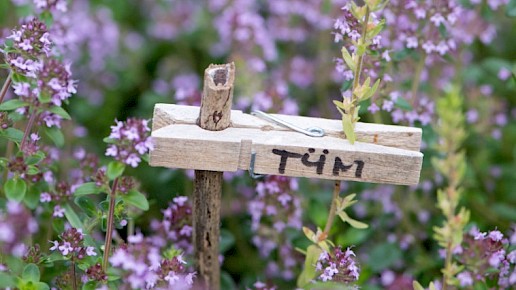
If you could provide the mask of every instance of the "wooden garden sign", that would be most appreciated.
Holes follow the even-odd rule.
[[[195,170],[193,205],[193,234],[196,265],[198,274],[207,289],[219,289],[220,280],[219,253],[219,234],[222,175],[224,171],[250,170],[251,175],[263,174],[379,183],[413,185],[418,183],[422,164],[423,154],[419,152],[422,132],[419,128],[375,124],[357,123],[355,129],[357,140],[353,146],[346,140],[342,128],[341,120],[335,120],[283,115],[270,115],[258,112],[253,115],[231,109],[235,72],[234,63],[222,65],[210,65],[205,72],[201,107],[160,104],[155,105],[152,133],[156,148],[150,154],[150,165]],[[321,137],[307,136],[311,132]],[[308,127],[318,128],[310,131]]]

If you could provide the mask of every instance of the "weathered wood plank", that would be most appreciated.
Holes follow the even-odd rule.
[[[178,125],[166,126],[152,132],[155,143],[155,150],[151,152],[150,165],[176,168],[227,171],[245,170],[249,169],[251,152],[256,152],[255,173],[338,180],[351,180],[365,182],[399,184],[413,185],[418,184],[423,154],[419,152],[360,142],[351,145],[347,140],[329,136],[318,138],[309,137],[299,133],[290,131],[266,131],[250,128],[230,128],[215,132],[204,130],[194,125]]]
[[[415,151],[419,151],[421,143],[422,130],[418,128],[358,122],[355,129],[358,141],[362,142]],[[198,107],[169,104],[156,104],[154,111],[153,130],[159,129],[172,124],[195,124],[199,111]],[[324,129],[328,136],[340,138],[346,138],[342,130],[342,124],[340,120],[332,120],[328,119],[286,115],[272,114],[272,115],[303,128],[316,126]],[[259,129],[263,131],[289,131],[291,130],[252,115],[241,112],[243,111],[231,110],[231,127],[236,128],[252,128]]]

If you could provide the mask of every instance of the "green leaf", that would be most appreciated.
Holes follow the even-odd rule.
[[[50,289],[48,285],[46,283],[42,282],[38,282],[34,284],[37,284],[35,285],[37,290],[48,290]]]
[[[229,231],[221,228],[220,233],[219,253],[224,253],[232,247],[235,243],[235,238],[233,234]]]
[[[510,0],[506,7],[506,15],[509,17],[516,17],[516,0]]]
[[[29,106],[29,103],[17,99],[14,99],[3,102],[1,105],[0,103],[0,111],[9,111],[17,109],[23,107]]]
[[[97,282],[95,281],[90,281],[86,283],[85,283],[82,288],[82,290],[95,290],[97,287]]]
[[[413,281],[413,289],[416,290],[425,290],[423,286],[418,282],[417,281]]]
[[[350,70],[355,71],[355,64],[352,58],[352,57],[348,51],[345,47],[342,47],[342,53],[343,59]]]
[[[103,143],[104,142],[108,144],[112,144],[117,142],[117,140],[112,138],[106,137],[103,139]]]
[[[342,119],[343,128],[344,134],[345,132],[346,137],[351,144],[354,144],[356,138],[354,130],[354,127],[351,120],[351,116],[347,115],[344,115]]]
[[[361,56],[365,54],[367,47],[367,45],[365,44],[360,44],[360,43],[355,47],[357,48],[356,52],[358,56]]]
[[[13,128],[7,128],[4,132],[3,130],[3,135],[8,139],[17,143],[20,143],[23,138],[24,132],[20,130]]]
[[[377,23],[375,27],[371,30],[370,29],[367,33],[368,38],[371,39],[373,38],[381,32],[384,27],[385,23],[385,19],[383,19],[378,23]]]
[[[319,257],[322,252],[322,249],[315,245],[310,245],[307,249],[307,254],[305,258],[304,268],[297,281],[297,287],[303,287],[310,283],[316,276],[316,271],[315,266]]]
[[[149,209],[149,204],[145,196],[141,193],[136,190],[132,189],[126,194],[122,194],[121,196],[122,200],[126,203],[134,206],[145,211]]]
[[[24,269],[23,268],[22,278],[24,281],[39,282],[40,278],[40,271],[37,265],[31,263],[31,264],[26,265]]]
[[[37,152],[26,159],[26,164],[29,165],[35,165],[39,163],[41,161],[46,157],[45,153],[41,151],[39,151]]]
[[[364,223],[353,219],[347,215],[348,214],[343,211],[340,211],[338,214],[342,221],[347,223],[351,225],[353,227],[359,229],[364,229],[368,228],[368,225]]]
[[[5,289],[9,287],[10,288],[14,288],[16,285],[14,278],[8,274],[4,272],[0,272],[0,289]]]
[[[65,204],[63,207],[65,210],[65,215],[67,219],[73,227],[79,229],[84,229],[82,221],[69,204]]]
[[[87,182],[89,183],[84,183],[79,186],[74,192],[74,196],[78,197],[81,196],[92,194],[96,194],[100,193],[100,188],[96,186],[96,183],[94,182]]]
[[[64,231],[65,221],[65,220],[60,218],[58,219],[52,219],[52,226],[54,230],[54,231],[59,233]]]
[[[52,13],[48,10],[45,10],[40,14],[40,18],[47,26],[48,27],[52,26],[54,19],[53,21],[53,17]]]
[[[65,141],[64,136],[60,129],[56,127],[53,127],[49,128],[45,128],[44,132],[53,142],[57,147],[63,147]]]
[[[369,257],[369,264],[371,268],[374,272],[378,273],[385,269],[389,268],[402,259],[402,253],[399,248],[399,247],[393,244],[389,243],[384,243],[374,247],[371,251]]]
[[[238,289],[235,282],[234,281],[231,276],[227,272],[223,271],[221,271],[221,278],[220,282],[221,286],[220,289],[234,290]]]
[[[413,109],[411,105],[409,104],[405,98],[399,97],[398,97],[395,102],[395,106],[405,111],[411,111]]]
[[[333,102],[337,107],[345,110],[345,108],[343,102],[335,100],[333,100]]]
[[[67,120],[71,120],[71,116],[61,107],[58,106],[54,106],[47,109],[48,111],[57,115]]]
[[[76,205],[80,207],[85,213],[88,217],[93,217],[97,215],[97,208],[95,204],[90,198],[83,196],[79,197],[76,197],[74,201]]]
[[[39,168],[33,165],[29,165],[27,169],[27,174],[30,175],[36,175],[36,174],[40,173],[40,172]]]
[[[378,79],[374,84],[372,88],[368,91],[367,96],[367,98],[363,99],[363,100],[371,98],[375,93],[376,92],[378,88],[380,83],[380,79]]]
[[[27,189],[27,186],[24,180],[18,177],[16,177],[9,179],[4,185],[4,189],[6,196],[9,200],[13,200],[19,202],[23,200]]]
[[[23,201],[27,207],[31,209],[35,209],[39,204],[40,200],[40,191],[34,186],[32,186],[28,188],[27,193],[24,198]]]
[[[109,163],[107,169],[106,174],[110,180],[113,180],[118,177],[122,175],[125,169],[125,165],[122,163],[117,161],[113,161]]]
[[[38,98],[41,103],[46,104],[50,103],[52,101],[52,97],[51,96],[48,92],[44,91],[43,91],[39,94]]]

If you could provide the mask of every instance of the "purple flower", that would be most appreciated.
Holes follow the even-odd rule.
[[[57,241],[52,241],[50,242],[54,245],[48,250],[53,251],[57,250],[59,246],[59,242]]]
[[[90,246],[86,248],[86,254],[89,256],[97,256],[97,253],[95,252],[95,248]]]
[[[115,159],[136,168],[141,161],[141,156],[145,154],[154,148],[151,137],[149,135],[150,129],[148,126],[148,121],[143,119],[130,118],[125,122],[115,120],[115,125],[111,127],[111,132],[109,136],[111,144],[107,148],[105,155],[114,157]]]
[[[329,253],[325,252],[321,253],[316,264],[316,270],[323,272],[316,278],[325,282],[328,281],[333,281],[347,283],[358,280],[360,271],[355,261],[355,253],[348,247],[345,252],[339,247],[335,248],[333,253]]]
[[[60,218],[64,217],[65,210],[58,205],[57,204],[54,208],[53,215],[53,217],[60,217]]]
[[[503,235],[500,231],[497,230],[489,232],[488,237],[495,242],[501,241],[503,239]]]
[[[464,287],[473,285],[473,279],[471,275],[468,271],[463,271],[457,275],[457,279],[459,280],[460,286]]]
[[[51,195],[49,193],[45,192],[43,192],[42,194],[41,192],[40,198],[40,202],[45,203],[50,202],[52,199]]]
[[[442,24],[445,24],[446,22],[445,18],[439,13],[435,13],[430,19],[431,22],[437,27],[438,27]]]
[[[74,250],[74,249],[69,242],[65,242],[57,248],[61,251],[62,255],[66,256],[67,255]]]
[[[368,108],[368,111],[373,114],[379,111],[380,109],[376,103],[372,103]]]

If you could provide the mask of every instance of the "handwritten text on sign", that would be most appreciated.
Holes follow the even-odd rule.
[[[278,171],[280,174],[284,174],[289,159],[300,159],[301,163],[306,167],[315,167],[317,175],[322,175],[326,161],[326,156],[329,152],[329,150],[325,149],[321,152],[324,153],[319,155],[319,159],[315,161],[311,160],[311,154],[316,152],[314,148],[309,148],[307,153],[303,154],[287,151],[288,150],[273,149],[271,153],[281,156],[280,162],[278,167]],[[337,156],[334,158],[333,167],[332,171],[334,176],[339,176],[341,171],[346,172],[356,165],[355,174],[355,178],[361,178],[363,169],[365,164],[362,160],[354,160],[354,162],[350,164],[344,164],[341,158]]]

